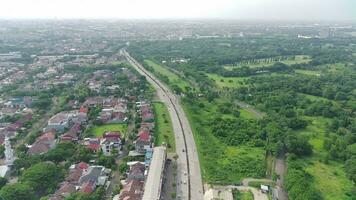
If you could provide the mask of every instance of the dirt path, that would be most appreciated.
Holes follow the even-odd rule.
[[[259,182],[270,183],[274,183],[274,181],[270,179],[262,179],[248,178],[244,178],[242,182],[243,186],[249,186],[249,182]]]
[[[252,106],[246,103],[239,101],[235,101],[235,103],[243,109],[244,109],[254,114],[255,115],[259,118],[261,118],[265,116],[265,114],[264,113],[257,110]]]
[[[284,184],[286,169],[285,161],[285,157],[284,155],[276,158],[275,171],[279,178],[277,179],[276,183],[278,199],[281,200],[288,200],[288,196],[287,192],[284,188]]]

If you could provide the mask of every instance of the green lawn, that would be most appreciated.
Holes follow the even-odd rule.
[[[175,142],[174,133],[170,116],[169,115],[167,108],[162,102],[154,102],[153,105],[155,113],[156,121],[155,120],[156,124],[155,123],[156,128],[155,133],[155,144],[156,146],[160,146],[163,142],[166,144],[168,148],[168,152],[175,152]]]
[[[95,126],[91,128],[90,132],[97,137],[101,137],[106,131],[120,131],[123,136],[126,134],[127,129],[127,125],[125,124],[109,124],[105,125]]]
[[[171,71],[167,68],[160,65],[150,60],[145,60],[144,62],[154,69],[154,73],[156,74],[158,73],[165,76],[169,79],[169,85],[176,85],[182,89],[184,92],[186,87],[190,87],[192,86],[188,83],[190,82],[185,81],[180,77],[176,74]]]
[[[304,117],[312,123],[303,130],[296,131],[296,133],[305,135],[305,136],[310,138],[309,141],[313,147],[313,155],[307,158],[302,159],[305,164],[305,170],[312,175],[314,182],[315,187],[320,191],[325,200],[331,200],[335,199],[346,200],[352,199],[345,194],[352,189],[352,183],[346,176],[343,167],[343,163],[331,161],[327,164],[323,163],[322,161],[325,156],[327,152],[323,148],[323,142],[324,144],[326,126],[329,121],[329,119],[321,117]]]

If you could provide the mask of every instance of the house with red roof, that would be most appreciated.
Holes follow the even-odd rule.
[[[83,144],[85,146],[93,152],[95,153],[99,151],[101,149],[101,145],[100,144],[101,138],[85,138]]]
[[[140,109],[141,117],[143,122],[153,122],[154,120],[154,115],[152,107],[148,104],[143,104],[145,105],[141,105]]]
[[[79,112],[82,113],[88,113],[89,109],[86,107],[82,107],[84,106],[80,107]]]
[[[104,155],[109,156],[115,150],[118,152],[120,152],[122,143],[121,140],[121,136],[120,132],[105,132],[103,135],[103,139],[102,139],[100,144]]]
[[[29,148],[28,153],[30,155],[42,154],[47,152],[51,149],[55,147],[56,142],[55,135],[55,131],[52,131],[45,133],[38,138],[37,139]]]
[[[144,154],[146,151],[146,150],[151,148],[151,139],[150,132],[146,129],[141,129],[138,135],[139,135],[137,140],[135,142],[135,148],[136,152]]]
[[[119,196],[119,200],[138,200],[142,199],[144,191],[144,181],[135,179],[131,179],[133,180],[128,181],[128,183],[124,185],[123,189],[121,191]]]
[[[77,142],[78,140],[78,135],[81,131],[81,124],[77,123],[73,125],[66,133],[61,136],[60,135],[61,141]]]
[[[81,185],[81,190],[80,188],[79,192],[88,194],[92,193],[95,189],[96,188],[96,184],[94,180],[89,180],[85,182]]]

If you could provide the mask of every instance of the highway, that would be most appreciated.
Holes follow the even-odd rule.
[[[153,75],[149,72],[139,63],[124,50],[122,50],[122,53],[133,67],[142,75],[144,75],[148,81],[156,89],[158,97],[167,107],[172,120],[173,128],[175,134],[176,152],[178,156],[177,163],[177,199],[199,200],[203,200],[203,187],[200,168],[199,158],[191,128],[187,118],[183,109],[179,103],[179,98],[173,93]]]

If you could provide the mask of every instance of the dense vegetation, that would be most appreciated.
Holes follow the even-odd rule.
[[[238,181],[245,176],[262,177],[266,169],[262,160],[256,159],[243,160],[245,157],[256,156],[256,151],[245,154],[233,154],[244,148],[264,149],[266,155],[287,155],[288,172],[285,178],[285,186],[291,199],[351,199],[355,197],[356,148],[356,123],[355,119],[356,105],[356,75],[355,38],[347,37],[316,39],[298,39],[294,37],[263,37],[255,36],[240,38],[189,39],[178,41],[139,42],[130,46],[130,52],[138,59],[144,63],[146,68],[152,71],[179,94],[184,93],[183,101],[192,125],[197,143],[205,180],[209,182],[229,183]],[[236,101],[246,102],[267,114],[261,119],[251,113],[235,104]],[[163,63],[165,70],[157,66],[153,63]],[[319,172],[318,167],[323,167]]]

